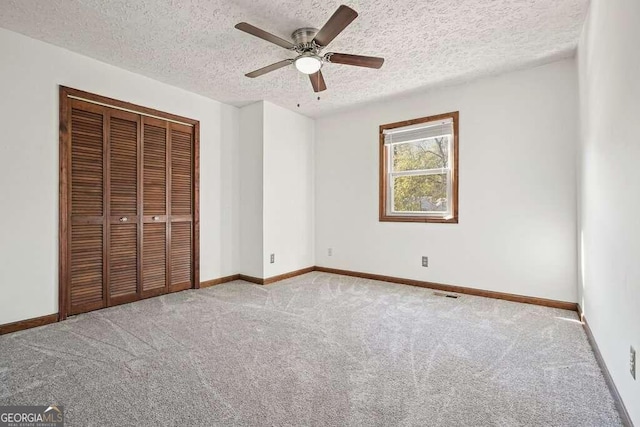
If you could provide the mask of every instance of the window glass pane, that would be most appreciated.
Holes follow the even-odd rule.
[[[448,137],[441,138],[433,138],[425,140],[406,143],[396,144],[391,146],[393,171],[404,171],[422,169],[427,169],[448,168],[448,150],[449,146]]]
[[[393,199],[392,204],[394,212],[448,212],[448,207],[447,174],[437,174],[433,175],[398,176],[393,178]]]

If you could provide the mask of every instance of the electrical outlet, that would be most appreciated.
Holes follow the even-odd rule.
[[[271,254],[270,257],[270,263],[273,263],[271,264],[275,263],[275,254]]]
[[[426,256],[422,256],[422,265],[423,267],[427,267],[429,266],[428,263],[428,257]]]
[[[629,359],[630,367],[630,372],[633,378],[636,379],[636,352],[633,346],[631,346],[630,349],[630,361]]]
[[[328,256],[332,256],[332,248],[328,248]]]

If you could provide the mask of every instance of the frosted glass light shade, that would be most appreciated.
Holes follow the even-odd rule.
[[[319,57],[315,56],[301,56],[295,60],[295,65],[297,69],[301,72],[305,74],[313,74],[320,70],[322,63]]]

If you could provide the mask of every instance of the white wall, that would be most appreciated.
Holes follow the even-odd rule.
[[[241,256],[239,272],[246,275],[260,278],[264,277],[263,259],[264,255],[263,201],[264,197],[263,187],[264,129],[264,112],[263,101],[240,108],[240,156],[241,160],[240,187],[240,248]]]
[[[315,149],[316,187],[316,264],[322,266],[575,302],[577,261],[576,246],[576,193],[575,162],[577,139],[577,91],[575,62],[571,59],[524,71],[511,73],[471,83],[389,100],[317,120]],[[459,224],[386,223],[378,221],[378,125],[442,113],[460,110],[460,175]],[[421,267],[421,255],[429,256],[430,267]],[[328,256],[328,248],[333,248],[333,256]]]
[[[581,106],[581,176],[580,233],[582,240],[580,303],[610,372],[634,423],[640,426],[640,368],[635,382],[629,372],[629,348],[632,344],[640,355],[640,171],[638,164],[640,153],[640,52],[637,45],[640,40],[640,3],[636,0],[593,0],[578,49],[578,65]]]
[[[270,277],[312,266],[314,265],[314,234],[313,217],[314,213],[313,156],[314,123],[312,119],[264,101],[264,277]],[[269,258],[271,253],[275,254],[275,263],[271,264]]]
[[[64,85],[200,120],[201,126],[201,281],[237,273],[239,266],[238,180],[235,171],[238,165],[238,110],[215,101],[23,36],[0,28],[0,50],[2,57],[0,65],[0,116],[4,130],[0,142],[0,308],[0,324],[49,314],[57,312],[58,288],[58,181],[59,173],[58,150],[58,85]]]
[[[265,101],[261,101],[242,108],[240,115],[241,201],[241,273],[258,278],[266,278],[312,266],[314,265],[313,222],[314,209],[313,158],[314,122],[309,118]],[[275,263],[270,263],[271,253],[275,254]]]

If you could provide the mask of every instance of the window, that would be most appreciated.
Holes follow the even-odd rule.
[[[458,112],[444,114],[380,126],[380,221],[458,223]]]

